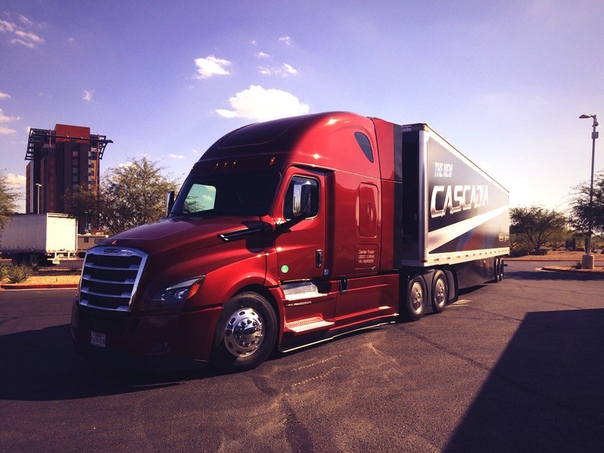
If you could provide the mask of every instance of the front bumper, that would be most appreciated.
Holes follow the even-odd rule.
[[[197,368],[207,363],[210,359],[215,326],[222,307],[205,308],[195,311],[165,314],[156,313],[134,314],[127,312],[116,312],[80,306],[74,301],[72,308],[71,330],[76,350],[83,357],[103,367],[136,369],[161,372],[179,369]],[[104,340],[102,346],[95,346],[100,342],[91,340],[91,331],[100,334]]]

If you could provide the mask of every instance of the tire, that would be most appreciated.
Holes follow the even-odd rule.
[[[432,282],[431,301],[432,308],[434,313],[441,313],[445,307],[448,302],[449,298],[449,290],[447,278],[443,271],[438,270],[435,274]]]
[[[415,276],[409,280],[407,291],[407,296],[405,299],[401,312],[403,318],[408,321],[418,321],[423,315],[425,310],[427,294],[426,287],[424,280],[421,276]]]
[[[499,258],[495,258],[494,261],[494,278],[492,282],[497,283],[503,280],[504,269],[503,260],[504,259]]]
[[[235,296],[226,303],[220,316],[215,330],[212,357],[212,363],[219,371],[230,372],[249,370],[255,368],[267,359],[273,350],[276,342],[277,334],[277,320],[275,312],[269,302],[259,294],[252,292],[245,292]]]

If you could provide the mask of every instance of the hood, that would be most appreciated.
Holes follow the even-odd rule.
[[[108,238],[99,244],[99,246],[107,246],[111,245],[136,248],[150,254],[160,254],[169,250],[176,250],[185,248],[190,251],[201,249],[223,243],[239,236],[244,237],[247,232],[272,230],[272,224],[267,222],[268,218],[264,221],[257,217],[223,217],[214,219],[200,219],[184,218],[164,219],[156,223],[143,225],[117,234]]]

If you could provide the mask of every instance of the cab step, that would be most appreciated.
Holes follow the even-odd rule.
[[[285,330],[298,334],[307,332],[315,330],[327,329],[331,327],[336,323],[327,321],[319,315],[314,317],[301,319],[285,323]]]

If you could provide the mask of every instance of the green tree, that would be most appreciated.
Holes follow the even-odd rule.
[[[165,196],[168,191],[176,189],[177,183],[169,176],[164,176],[163,172],[166,168],[158,166],[158,162],[151,161],[144,157],[140,160],[130,160],[128,164],[108,169],[104,176],[101,190],[100,203],[101,223],[109,232],[114,234],[136,226],[157,221],[165,215]]]
[[[531,251],[537,251],[542,247],[553,241],[557,241],[564,236],[567,222],[566,216],[554,210],[549,210],[535,206],[523,207],[511,208],[510,213],[511,219],[510,232],[516,236],[517,241],[521,246],[526,244]]]
[[[578,232],[587,233],[589,228],[590,198],[590,182],[584,182],[574,188],[573,199],[571,207],[571,224]],[[604,172],[599,172],[594,179],[593,194],[592,227],[592,231],[597,234],[604,234]]]
[[[66,211],[76,216],[79,224],[83,224],[86,230],[100,229],[100,210],[103,205],[100,192],[84,189],[79,185],[77,190],[73,191],[68,189],[64,196],[64,200]]]
[[[19,195],[13,187],[9,184],[8,180],[2,171],[0,171],[0,228],[10,221],[10,216],[16,212],[17,208],[16,204],[19,198]]]

